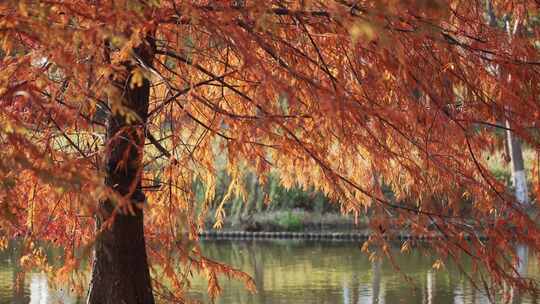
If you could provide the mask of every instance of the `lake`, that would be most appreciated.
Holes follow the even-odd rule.
[[[202,242],[202,248],[207,256],[248,272],[254,279],[258,287],[258,293],[252,294],[245,291],[240,283],[222,278],[223,293],[216,303],[338,303],[349,304],[356,303],[385,304],[403,303],[442,304],[446,303],[459,304],[478,304],[489,303],[487,297],[480,292],[473,289],[470,282],[451,265],[446,265],[444,270],[435,271],[432,266],[435,259],[429,255],[429,249],[414,249],[408,254],[396,254],[396,261],[402,272],[398,272],[387,262],[370,262],[366,255],[360,252],[361,243],[347,242],[323,242],[292,240],[253,240],[249,241],[209,240]],[[16,269],[9,251],[0,254],[0,303],[30,303],[34,304],[71,303],[84,303],[82,299],[71,296],[64,291],[49,290],[45,275],[37,273],[27,274],[19,288],[14,287],[16,279]],[[192,298],[206,303],[210,301],[205,294],[206,288],[204,280],[195,278],[193,282]],[[529,258],[522,270],[529,276],[537,277],[540,272],[536,258]],[[516,296],[512,303],[536,303],[535,299],[525,298],[521,299]],[[406,281],[402,274],[407,274],[412,280]]]

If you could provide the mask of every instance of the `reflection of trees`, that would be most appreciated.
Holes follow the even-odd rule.
[[[343,280],[342,287],[343,303],[374,304],[385,304],[385,291],[384,284],[382,280],[382,260],[376,260],[371,263],[370,283],[366,282],[366,283],[360,281],[355,273],[352,274],[350,282]],[[359,288],[351,288],[351,286],[355,286],[357,283]]]
[[[516,254],[518,259],[516,267],[517,274],[522,278],[528,277],[528,257],[529,251],[527,246],[520,244],[516,246]],[[513,304],[520,304],[522,299],[520,292],[513,289],[511,291],[511,301],[509,301]]]
[[[354,304],[415,303],[433,304],[437,303],[470,304],[480,304],[489,303],[487,297],[482,292],[474,290],[469,282],[464,276],[460,276],[458,269],[451,264],[447,265],[448,269],[439,272],[432,270],[432,262],[419,250],[406,255],[396,255],[395,259],[400,268],[401,274],[389,265],[387,270],[381,261],[370,263],[367,257],[359,252],[357,244],[341,243],[318,243],[287,241],[214,241],[203,244],[203,254],[248,272],[254,279],[258,287],[259,293],[252,295],[246,292],[240,284],[223,280],[224,296],[218,303],[299,303],[306,302]],[[402,274],[411,275],[412,283],[405,281]],[[463,260],[464,269],[470,270],[470,262]],[[536,261],[531,260],[532,267]],[[204,287],[199,290],[204,292]]]
[[[75,298],[70,294],[68,289],[63,288],[56,290],[52,289],[49,287],[47,275],[43,273],[32,273],[30,276],[30,304],[52,304],[57,303],[70,304],[74,304],[80,302],[80,299]]]
[[[357,277],[356,273],[352,273],[348,278],[348,274],[343,276],[343,279],[341,284],[342,300],[343,298],[342,304],[362,303],[372,303],[367,301],[367,299],[371,299],[370,294],[369,287],[367,284],[363,284]],[[358,284],[358,288],[355,288],[356,284]]]
[[[81,302],[71,295],[67,289],[55,291],[50,289],[48,284],[47,275],[40,273],[26,273],[19,263],[23,253],[23,242],[11,242],[7,250],[0,253],[0,303],[22,304],[47,303],[45,304],[60,303],[68,304]],[[57,258],[59,250],[48,248],[47,253],[51,260],[59,261]]]
[[[429,269],[426,273],[426,296],[423,302],[427,304],[434,304],[435,282],[435,276],[433,271]]]
[[[11,265],[6,265],[10,268],[12,268],[12,283],[13,289],[12,296],[13,294],[12,303],[15,304],[25,304],[29,301],[28,297],[24,292],[25,279],[26,275],[23,271],[19,264],[19,262],[21,255],[21,246],[18,244],[14,244],[10,246],[11,250],[10,258]]]
[[[404,274],[410,275],[413,280],[412,284],[404,280],[402,274],[390,270],[391,266],[387,265],[388,269],[381,263],[370,263],[365,255],[358,253],[358,244],[330,243],[318,243],[287,241],[256,241],[240,242],[219,241],[206,243],[204,252],[219,260],[244,270],[251,274],[259,288],[259,294],[250,295],[244,291],[240,285],[234,285],[231,290],[224,286],[225,292],[231,296],[221,303],[241,302],[234,299],[248,299],[247,303],[275,303],[288,302],[295,303],[304,297],[306,302],[315,300],[321,303],[366,303],[370,304],[397,303],[430,303],[477,304],[490,303],[484,293],[473,289],[470,283],[464,276],[460,276],[458,269],[449,262],[445,271],[432,271],[432,261],[420,251],[414,251],[406,255],[395,255],[396,262]],[[536,260],[531,259],[527,271],[536,273]],[[463,259],[463,267],[468,270],[472,269],[470,261]],[[514,303],[520,303],[520,299],[516,297]],[[413,291],[414,286],[419,288]]]
[[[449,288],[453,288],[453,304],[491,304],[489,299],[484,292],[480,291],[473,287],[467,279],[462,279],[456,283],[455,286]]]
[[[350,289],[345,279],[342,282],[342,290],[343,304],[347,304],[351,303],[350,293]]]
[[[260,303],[265,303],[264,280],[264,271],[265,267],[264,262],[264,257],[261,251],[256,249],[252,243],[246,246],[248,255],[249,256],[251,265],[253,265],[253,278],[256,284],[258,291],[257,297]]]
[[[306,299],[315,299],[322,303],[331,303],[336,301],[336,295],[341,293],[341,283],[343,276],[352,273],[367,273],[369,264],[366,258],[361,255],[356,244],[345,244],[317,243],[289,241],[259,241],[235,242],[217,240],[219,241],[204,242],[202,246],[203,254],[209,257],[245,271],[251,275],[255,281],[259,292],[254,295],[248,294],[240,284],[223,280],[224,295],[223,303],[241,303],[240,298],[249,299],[248,303],[302,302]]]
[[[12,303],[15,304],[24,304],[28,303],[28,299],[24,293],[25,273],[22,272],[15,269],[17,267],[14,267],[13,276],[13,294]]]
[[[384,285],[381,284],[381,276],[382,260],[377,260],[372,263],[372,271],[373,273],[372,278],[373,304],[384,304],[385,302],[385,292]]]
[[[456,304],[464,304],[464,290],[460,281],[455,287],[453,291],[454,295],[454,299],[453,303]]]
[[[49,303],[49,297],[50,299],[48,283],[46,276],[42,274],[37,274],[35,273],[31,275],[30,286],[30,304],[45,304]]]

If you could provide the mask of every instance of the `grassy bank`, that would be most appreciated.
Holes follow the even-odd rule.
[[[249,231],[266,231],[270,232],[281,231],[299,232],[304,231],[314,232],[319,231],[335,232],[344,231],[353,231],[365,229],[367,226],[367,218],[363,217],[359,217],[356,223],[353,217],[335,212],[329,213],[324,213],[299,209],[294,209],[290,210],[267,211],[240,217],[230,217],[226,218],[222,230]],[[205,229],[211,230],[214,222],[212,218],[208,218]]]

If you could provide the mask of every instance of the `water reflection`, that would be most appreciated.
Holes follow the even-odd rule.
[[[55,290],[50,288],[45,274],[41,273],[24,273],[17,262],[21,255],[19,246],[14,245],[8,250],[0,253],[0,303],[25,304],[54,304],[58,303],[73,304],[83,302],[69,294],[67,289],[61,288]]]
[[[29,288],[30,294],[30,304],[47,304],[56,303],[73,304],[78,303],[77,299],[71,295],[69,293],[65,288],[60,288],[57,290],[52,290],[49,286],[46,275],[42,273],[31,273],[30,276],[30,284]]]
[[[432,270],[428,270],[426,274],[426,283],[427,287],[426,290],[426,294],[427,296],[425,301],[424,302],[428,304],[433,304],[434,293],[435,286],[434,288],[435,282],[435,276]]]
[[[518,275],[521,277],[528,277],[528,263],[529,251],[527,246],[520,244],[516,246],[516,254],[518,259],[517,264],[515,267]],[[521,300],[522,296],[518,291],[512,289],[511,292],[510,303],[514,304],[518,304],[522,302]]]
[[[236,242],[222,241],[208,241],[203,244],[203,251],[212,258],[228,263],[251,274],[259,286],[259,294],[251,295],[242,291],[241,285],[224,279],[224,293],[218,303],[326,303],[361,304],[406,303],[435,304],[441,303],[458,304],[477,304],[490,303],[489,298],[482,292],[474,290],[468,280],[451,264],[447,264],[445,272],[432,269],[434,258],[429,255],[429,250],[413,250],[412,254],[395,256],[402,273],[397,273],[389,263],[379,261],[371,262],[359,250],[361,244],[347,243],[323,243],[295,241],[256,241]],[[204,294],[206,286],[202,280],[195,281],[193,296],[205,302],[208,300]],[[535,259],[530,259],[523,263],[529,274],[536,276],[539,272]],[[519,303],[534,303],[529,299],[514,299]],[[410,283],[403,278],[404,273],[411,278]],[[464,262],[466,268],[471,266]]]
[[[257,294],[248,294],[240,283],[222,278],[224,293],[217,303],[332,303],[355,304],[415,303],[424,304],[479,304],[490,303],[488,298],[481,292],[474,290],[469,282],[451,265],[447,265],[447,271],[436,271],[432,269],[434,259],[428,255],[428,251],[414,250],[409,255],[396,255],[396,261],[402,272],[398,273],[388,263],[377,260],[370,262],[367,257],[360,252],[360,244],[350,243],[324,243],[293,241],[207,241],[202,244],[203,252],[210,257],[246,271],[254,278],[259,290]],[[35,273],[22,275],[15,262],[18,255],[13,250],[9,253],[0,253],[0,304],[6,303],[37,304],[65,303],[72,304],[84,302],[79,298],[74,297],[65,290],[50,290],[45,274]],[[537,259],[529,258],[526,248],[520,250],[523,261],[519,266],[520,274],[537,276],[538,270]],[[207,286],[202,278],[195,278],[193,284],[192,297],[206,303],[210,302],[205,294]],[[515,304],[537,302],[514,295],[511,300]],[[410,282],[404,280],[403,273],[410,277]]]

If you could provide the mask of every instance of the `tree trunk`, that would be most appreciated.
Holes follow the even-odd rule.
[[[515,195],[518,202],[525,205],[529,204],[528,192],[528,188],[526,175],[523,156],[522,149],[522,145],[520,140],[515,135],[510,129],[506,131],[507,138],[507,142],[509,154],[511,161],[511,169],[512,183],[514,187],[515,191]],[[510,121],[506,121],[507,128],[511,129]]]
[[[507,128],[506,135],[506,149],[511,161],[511,170],[512,184],[515,190],[515,196],[518,202],[525,205],[529,204],[528,189],[521,142],[517,136],[510,130],[511,126],[510,121],[506,118],[505,123]],[[491,0],[486,0],[486,11],[489,25],[493,27],[497,27],[497,19],[494,12]],[[518,28],[517,26],[512,30],[506,21],[506,28],[507,32],[510,37],[515,36],[518,32]],[[500,66],[494,69],[503,82],[504,81],[501,76]]]
[[[123,63],[126,70],[113,81],[113,94],[122,104],[124,110],[110,113],[108,119],[106,143],[106,185],[112,188],[131,205],[133,212],[119,211],[114,201],[110,199],[100,202],[97,223],[98,229],[112,217],[111,225],[103,228],[96,238],[92,275],[87,304],[110,304],[114,303],[137,304],[150,304],[154,303],[146,252],[143,224],[143,211],[140,206],[146,201],[141,188],[142,160],[145,137],[145,125],[148,114],[150,83],[146,78],[142,82],[132,80],[136,66],[132,63]],[[146,41],[133,51],[148,67],[152,63],[154,46]],[[110,95],[108,104],[112,104]]]

